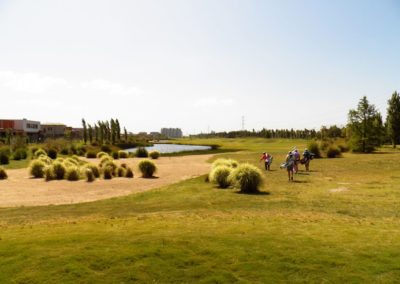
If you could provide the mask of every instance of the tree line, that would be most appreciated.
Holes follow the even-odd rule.
[[[124,126],[124,130],[123,137],[121,131],[121,127],[118,119],[111,118],[110,121],[106,120],[107,121],[99,121],[92,125],[86,123],[85,119],[82,119],[83,135],[83,139],[85,144],[95,142],[101,145],[106,144],[111,144],[115,145],[115,144],[128,141],[128,134],[126,129]]]
[[[346,126],[341,127],[336,125],[328,126],[322,126],[319,130],[311,129],[304,129],[300,130],[290,129],[268,129],[264,128],[260,131],[250,130],[224,132],[214,132],[203,134],[192,135],[192,137],[207,138],[217,137],[224,138],[259,137],[265,138],[306,139],[326,139],[345,138],[348,142],[352,150],[356,152],[370,152],[382,144],[389,143],[396,147],[400,142],[400,95],[396,90],[388,101],[386,122],[383,122],[382,116],[375,106],[369,102],[366,96],[362,97],[359,102],[356,109],[351,109],[348,114],[348,122]]]

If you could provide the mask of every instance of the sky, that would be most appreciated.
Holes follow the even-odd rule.
[[[241,130],[243,116],[245,129],[279,128],[318,129],[323,125],[346,125],[348,110],[356,107],[360,97],[365,96],[386,116],[387,101],[395,90],[400,90],[400,0],[337,0],[279,0],[274,1],[238,0],[126,0],[37,0],[0,1],[0,118],[24,118],[46,122],[57,122],[79,127],[83,117],[89,123],[116,117],[131,132],[158,131],[163,127],[180,127],[185,134]]]

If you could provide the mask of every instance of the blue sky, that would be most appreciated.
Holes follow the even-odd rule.
[[[205,132],[209,129],[219,131],[240,129],[243,114],[247,129],[276,128],[318,128],[322,125],[346,124],[348,110],[355,107],[359,99],[365,94],[385,116],[386,103],[392,92],[400,89],[400,1],[394,1],[204,1],[18,1],[0,1],[0,99],[8,108],[2,108],[1,116],[9,118],[27,118],[79,126],[82,116],[89,122],[116,117],[132,132],[158,130],[162,127],[181,127],[185,133]]]

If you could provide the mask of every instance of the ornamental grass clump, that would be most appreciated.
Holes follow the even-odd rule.
[[[160,152],[158,151],[151,151],[149,154],[149,156],[153,159],[158,159],[160,156]]]
[[[38,148],[34,153],[33,156],[36,160],[38,158],[42,155],[47,156],[46,150],[45,152],[42,148]]]
[[[133,178],[134,176],[134,174],[131,168],[129,166],[126,170],[126,172],[125,177],[128,178]]]
[[[24,148],[19,148],[15,150],[13,154],[13,160],[24,160],[26,159],[28,155],[28,151]]]
[[[236,169],[235,168],[232,172],[229,177],[229,178],[234,185],[239,188],[242,193],[256,193],[260,191],[258,189],[262,182],[262,174],[259,168],[247,163],[239,165]]]
[[[100,176],[100,171],[98,167],[99,166],[97,166],[94,164],[88,163],[90,164],[85,165],[86,170],[87,169],[90,169],[93,173],[95,177],[95,178],[99,178]]]
[[[117,170],[117,176],[120,177],[125,177],[126,173],[126,169],[122,167],[118,167]]]
[[[157,170],[156,166],[152,161],[148,160],[142,160],[138,165],[140,172],[141,170],[142,176],[142,177],[147,178],[151,178],[156,171]]]
[[[104,167],[104,165],[110,162],[113,162],[113,158],[107,155],[108,156],[103,156],[100,160],[99,166],[102,167]]]
[[[93,159],[97,157],[96,152],[92,151],[88,151],[86,154],[86,158],[91,159]]]
[[[137,157],[147,158],[149,155],[147,149],[143,147],[140,147],[136,150],[135,155]]]
[[[113,178],[113,168],[110,166],[106,166],[103,171],[103,177],[105,180],[109,180]]]
[[[0,152],[0,165],[5,165],[10,163],[9,159],[9,155],[5,152]]]
[[[220,165],[212,169],[209,175],[209,181],[217,184],[221,188],[226,188],[230,186],[231,185],[231,181],[229,177],[232,171],[232,168],[224,165]]]
[[[36,159],[43,162],[47,165],[51,165],[53,161],[48,156],[44,155],[41,155]]]
[[[30,165],[30,174],[35,178],[43,178],[44,176],[44,170],[47,164],[40,160],[33,160]]]
[[[221,158],[216,160],[212,163],[212,168],[215,168],[222,165],[225,166],[232,168],[236,168],[239,164],[236,160],[230,159],[225,159]]]
[[[56,160],[52,165],[53,172],[54,174],[54,178],[58,180],[63,180],[66,172],[66,168],[64,164],[63,163]]]
[[[8,178],[8,176],[4,168],[0,167],[0,180],[4,180]]]
[[[45,181],[50,181],[55,179],[55,175],[53,169],[53,167],[51,166],[46,166],[44,170],[44,173]]]
[[[48,154],[49,157],[54,160],[57,158],[57,150],[53,149],[49,149],[47,154]]]
[[[126,151],[120,150],[119,152],[118,150],[118,155],[120,159],[124,159],[129,157],[129,153]]]
[[[90,168],[86,168],[85,171],[86,180],[87,182],[91,182],[95,181],[95,176],[93,172]]]
[[[68,167],[65,174],[65,178],[69,181],[78,181],[80,178],[79,168],[76,166],[71,166],[69,167]]]
[[[97,158],[100,159],[105,156],[108,156],[108,153],[101,151],[103,152],[98,152],[96,155]]]

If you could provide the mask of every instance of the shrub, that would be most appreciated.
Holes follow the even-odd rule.
[[[339,157],[341,156],[341,152],[339,148],[333,145],[331,145],[327,150],[327,157],[330,158],[334,158]]]
[[[131,168],[129,166],[126,170],[126,172],[125,177],[128,178],[133,178],[134,176],[134,174]]]
[[[79,170],[78,167],[75,166],[71,166],[66,169],[65,178],[69,181],[78,181],[80,178]]]
[[[72,155],[70,158],[74,160],[78,163],[80,162],[80,160],[79,156],[75,155]]]
[[[241,192],[246,193],[258,193],[258,188],[262,182],[262,174],[260,169],[250,164],[245,163],[245,164],[240,165],[235,169],[232,172],[229,178],[237,187],[239,187]]]
[[[16,160],[23,160],[27,158],[28,153],[26,149],[22,148],[19,148],[15,150],[13,154],[13,159]]]
[[[100,172],[98,166],[97,166],[93,164],[88,164],[85,166],[88,170],[89,168],[97,179],[98,178],[100,177]]]
[[[48,151],[48,155],[51,159],[55,160],[57,157],[57,151],[54,149],[49,149]]]
[[[33,157],[35,153],[39,148],[35,146],[33,147],[30,148],[30,150]]]
[[[41,155],[36,159],[43,162],[47,165],[51,165],[52,164],[52,160],[46,155]]]
[[[45,166],[44,173],[45,181],[50,181],[54,179],[55,177],[54,173],[53,168],[52,166],[47,166],[46,168]]]
[[[87,153],[86,151],[86,158],[91,159],[96,158],[97,157],[96,152],[92,151],[88,151]]]
[[[0,152],[0,165],[4,165],[9,164],[9,155],[5,152]]]
[[[151,151],[149,154],[149,156],[153,159],[158,159],[160,156],[160,152],[158,151]]]
[[[119,158],[124,159],[129,157],[129,153],[127,151],[123,151],[121,150],[117,152],[119,153],[118,154]]]
[[[107,155],[108,156],[103,156],[100,160],[100,164],[99,162],[100,167],[104,167],[105,164],[109,162],[113,162],[113,158]]]
[[[55,179],[60,180],[64,179],[64,178],[66,171],[66,167],[60,162],[59,161],[55,161],[52,166],[53,170],[54,176]]]
[[[38,178],[43,178],[44,176],[44,170],[47,164],[40,160],[33,160],[30,165],[30,173],[33,177]]]
[[[111,147],[108,145],[102,145],[101,147],[101,151],[108,153],[111,153],[112,151]]]
[[[155,164],[152,161],[148,160],[143,160],[139,162],[138,166],[140,171],[141,171],[142,175],[144,178],[148,178],[152,177],[154,173],[155,173],[157,169]]]
[[[121,163],[120,167],[121,166],[123,168],[127,169],[127,164],[125,163]]]
[[[339,144],[338,147],[342,154],[343,153],[347,152],[349,151],[349,147],[345,144]]]
[[[119,155],[118,152],[112,152],[112,157],[115,159],[119,159]]]
[[[47,154],[42,148],[38,148],[34,153],[33,156],[35,159],[41,156],[42,155],[47,156]]]
[[[89,182],[93,182],[95,180],[95,176],[93,172],[90,168],[86,168],[85,171],[86,181]]]
[[[76,160],[69,157],[70,158],[65,159],[63,163],[66,167],[74,166],[78,166],[79,164]]]
[[[110,166],[108,166],[104,168],[103,173],[103,178],[107,180],[110,179],[114,178],[113,177],[113,168]]]
[[[321,141],[320,145],[320,149],[323,151],[326,151],[328,148],[332,143],[328,141],[324,140],[325,141]]]
[[[8,178],[8,176],[4,168],[0,167],[0,180],[3,180]]]
[[[217,183],[220,188],[226,188],[230,186],[231,182],[229,177],[232,171],[232,168],[224,165],[220,165],[212,169],[212,170],[209,175],[209,181],[214,182],[212,183]]]
[[[310,151],[309,152],[313,153],[315,158],[321,158],[321,153],[318,143],[315,142],[315,141],[308,143],[308,148],[306,148]]]
[[[114,175],[118,173],[116,171],[118,167],[117,164],[116,164],[112,161],[107,161],[107,162],[103,164],[104,169],[105,168],[107,167],[111,167],[112,171],[113,176]]]
[[[232,168],[236,168],[238,166],[238,162],[236,160],[230,159],[225,159],[221,158],[216,160],[212,163],[212,168],[215,168],[219,166],[226,166]]]
[[[97,158],[100,159],[105,156],[107,156],[109,155],[105,152],[98,152],[96,155]]]
[[[135,155],[137,157],[148,157],[148,153],[147,149],[143,147],[140,147],[136,150]]]
[[[122,167],[118,167],[117,170],[117,176],[120,177],[125,177],[126,173],[126,169]]]

